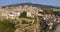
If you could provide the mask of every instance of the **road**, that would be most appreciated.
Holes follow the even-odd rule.
[[[59,24],[54,32],[60,32],[60,26]]]

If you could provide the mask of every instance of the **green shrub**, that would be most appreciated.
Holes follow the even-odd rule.
[[[14,26],[16,25],[12,23],[11,24],[10,20],[3,19],[5,20],[1,21],[0,22],[0,32],[14,32],[15,28]]]

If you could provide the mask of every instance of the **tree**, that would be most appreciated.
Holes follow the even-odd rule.
[[[45,14],[53,14],[53,9],[49,8],[45,8],[43,9],[44,13]]]
[[[11,24],[10,20],[3,19],[5,20],[0,21],[0,32],[14,32],[15,28],[14,26],[16,25],[12,23]]]
[[[60,11],[54,11],[53,13],[56,15],[60,16]]]
[[[18,17],[26,17],[26,12],[22,12],[24,13],[20,13],[22,14]]]

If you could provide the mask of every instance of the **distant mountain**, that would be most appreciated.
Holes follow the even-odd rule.
[[[18,6],[22,5],[22,6],[26,5],[30,5],[43,8],[53,8],[60,9],[60,7],[53,6],[47,5],[38,4],[26,3],[22,3],[20,4],[16,4],[10,5],[2,6],[2,8],[7,7],[16,6],[14,7]]]

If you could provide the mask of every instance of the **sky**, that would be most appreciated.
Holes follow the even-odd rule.
[[[38,4],[49,5],[56,6],[60,7],[60,0],[0,0],[0,6],[12,5],[14,4],[21,3],[31,3]]]

